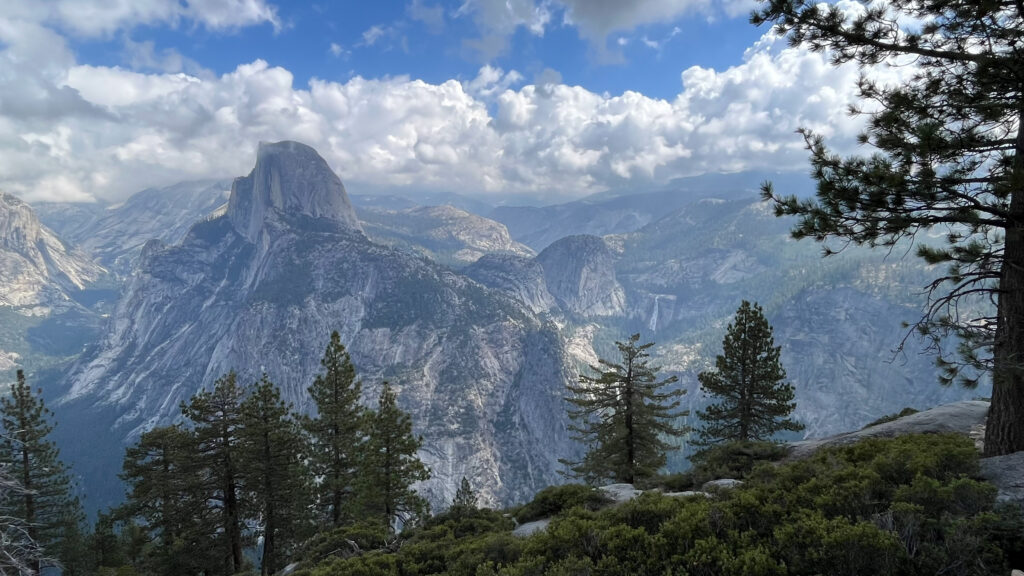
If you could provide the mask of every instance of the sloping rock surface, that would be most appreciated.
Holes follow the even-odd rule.
[[[983,401],[963,401],[944,405],[903,417],[893,421],[820,439],[806,440],[789,444],[790,450],[786,460],[795,460],[809,457],[822,448],[847,445],[869,438],[886,438],[916,434],[929,434],[958,433],[975,437],[983,428],[990,403]]]

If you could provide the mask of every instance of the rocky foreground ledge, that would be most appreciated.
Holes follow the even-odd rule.
[[[980,451],[982,447],[989,403],[985,401],[963,401],[937,407],[859,430],[819,439],[812,439],[789,444],[790,451],[785,460],[790,461],[806,458],[823,448],[847,445],[869,438],[885,438],[916,434],[940,434],[953,433],[971,436]],[[998,488],[997,500],[1024,503],[1024,451],[1011,454],[981,459],[981,476]]]

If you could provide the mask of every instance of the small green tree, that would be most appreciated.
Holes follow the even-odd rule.
[[[476,494],[473,490],[467,478],[463,476],[461,480],[460,486],[457,490],[451,506],[452,512],[463,512],[478,509],[478,498]]]
[[[352,517],[347,513],[357,476],[358,453],[364,440],[362,425],[363,408],[359,404],[361,393],[361,384],[356,378],[355,369],[337,331],[333,331],[321,362],[325,372],[317,376],[308,390],[318,411],[315,417],[303,419],[302,424],[312,440],[311,465],[314,475],[321,479],[317,487],[317,505],[333,527],[339,527]]]
[[[416,455],[422,443],[422,438],[413,435],[411,417],[397,406],[396,396],[388,383],[384,381],[376,411],[367,416],[368,428],[368,438],[360,465],[359,499],[363,514],[370,518],[379,518],[390,532],[400,524],[404,525],[417,521],[429,512],[429,504],[411,488],[413,483],[429,479],[429,471]]]
[[[40,390],[34,393],[27,384],[22,370],[17,370],[17,379],[8,396],[0,399],[0,422],[2,429],[0,436],[0,467],[17,483],[18,489],[0,491],[4,497],[0,504],[0,515],[15,518],[24,529],[26,540],[39,546],[47,557],[54,557],[72,571],[80,569],[76,551],[81,525],[84,519],[79,501],[73,495],[67,467],[60,459],[58,449],[48,437],[54,427],[51,421],[53,413],[45,407]],[[26,557],[29,569],[36,575],[45,564],[41,556],[34,553]]]
[[[283,567],[295,547],[309,534],[312,524],[308,504],[311,500],[311,479],[305,460],[308,448],[290,406],[281,399],[279,389],[265,375],[242,404],[241,453],[241,465],[249,479],[248,488],[256,519],[263,536],[263,547],[260,565],[262,576],[275,573]]]
[[[775,346],[771,327],[764,316],[761,307],[744,300],[727,330],[723,343],[723,353],[716,357],[715,369],[702,372],[698,375],[702,391],[719,399],[697,415],[703,422],[696,445],[705,447],[723,441],[768,441],[779,431],[798,431],[803,429],[803,425],[789,418],[795,407],[793,386],[785,381],[786,374],[779,360],[781,347]]]
[[[589,449],[580,462],[561,461],[572,469],[571,476],[590,482],[605,480],[630,483],[655,475],[666,462],[666,452],[670,446],[665,437],[680,436],[688,432],[688,428],[672,424],[676,420],[688,415],[688,411],[675,411],[685,390],[661,391],[664,387],[677,381],[675,375],[660,381],[656,377],[660,368],[648,365],[648,350],[654,343],[638,344],[641,335],[633,334],[626,343],[616,342],[622,358],[620,364],[600,359],[600,366],[591,366],[598,376],[579,375],[579,384],[567,387],[573,395],[565,399],[577,407],[568,413],[576,423],[570,426],[576,440],[584,442]]]
[[[231,371],[217,380],[212,390],[204,390],[193,396],[189,404],[182,406],[182,414],[193,423],[196,451],[193,457],[201,468],[201,477],[205,480],[200,490],[208,501],[217,502],[220,515],[220,529],[218,540],[221,545],[223,562],[222,572],[227,576],[233,575],[242,570],[244,561],[243,552],[243,474],[240,464],[240,430],[242,419],[241,405],[244,397],[244,390],[238,386],[235,372]]]

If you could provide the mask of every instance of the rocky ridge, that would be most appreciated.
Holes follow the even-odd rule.
[[[528,257],[535,255],[533,250],[511,239],[505,225],[452,206],[419,206],[398,210],[391,210],[376,208],[357,208],[357,212],[367,234],[372,240],[391,245],[408,247],[423,255],[441,263],[462,266],[475,262],[486,254],[507,254]]]
[[[30,206],[13,195],[0,192],[0,279],[0,307],[12,308],[23,314],[46,316],[53,310],[75,305],[71,295],[104,276],[105,270],[81,252],[70,248],[41,223]]]

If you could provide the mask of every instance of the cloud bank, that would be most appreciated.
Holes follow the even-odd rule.
[[[561,83],[556,74],[528,85],[521,74],[484,65],[473,79],[432,84],[408,77],[352,78],[344,82],[318,79],[297,87],[290,71],[259,59],[222,75],[136,71],[78,64],[61,35],[39,21],[0,19],[0,189],[34,200],[119,199],[140,189],[189,179],[243,175],[251,167],[258,141],[299,140],[317,148],[354,192],[369,190],[441,190],[496,197],[578,197],[612,188],[655,186],[681,176],[752,169],[807,170],[806,152],[795,130],[804,126],[851,143],[862,122],[846,115],[847,105],[854,100],[856,68],[829,66],[828,55],[790,47],[769,32],[747,51],[741,64],[722,70],[694,67],[681,71],[679,93],[672,99],[655,99],[636,92],[601,94]],[[206,8],[204,25],[227,25],[214,6],[252,7],[234,16],[273,21],[257,0],[175,3],[179,10]],[[135,3],[123,3],[135,7],[117,18],[153,18]],[[872,74],[895,78],[908,71],[881,67]]]

